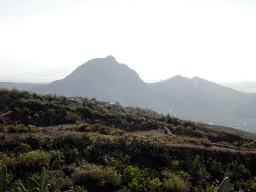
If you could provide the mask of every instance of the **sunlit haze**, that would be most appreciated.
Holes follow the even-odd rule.
[[[229,81],[256,80],[255,70],[252,70],[256,64],[256,19],[255,0],[141,0],[47,0],[0,0],[0,75],[7,73],[17,73],[25,71],[38,71],[67,65],[73,69],[93,58],[103,58],[112,54],[118,62],[126,64],[137,72],[144,81],[167,79],[176,75],[191,77],[197,76],[213,81]]]

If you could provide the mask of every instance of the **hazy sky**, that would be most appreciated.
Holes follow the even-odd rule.
[[[209,80],[226,81],[256,80],[256,73],[254,69],[256,65],[256,0],[110,0],[4,0],[0,0],[0,72],[9,68],[20,70],[40,70],[67,65],[73,69],[91,59],[105,57],[112,54],[118,62],[126,64],[137,72],[143,80],[152,79],[166,79],[178,74],[183,76],[190,77],[198,76]]]

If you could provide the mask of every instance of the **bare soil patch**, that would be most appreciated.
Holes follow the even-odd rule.
[[[67,131],[64,129],[73,126],[71,125],[76,125],[74,124],[63,124],[59,125],[53,125],[45,127],[40,127],[47,130],[47,131],[40,132],[45,135],[49,135],[54,138],[55,138],[67,135],[67,134],[74,135],[80,135],[84,134],[81,132],[77,132]],[[7,133],[5,141],[10,141],[8,140],[15,139],[17,137],[26,137],[24,138],[31,136],[33,137],[37,135],[35,134],[38,134],[38,132],[34,133]],[[62,126],[63,131],[58,131],[59,127],[60,129]]]
[[[155,130],[156,129],[152,130],[153,129],[149,130],[141,130],[130,132],[131,133],[136,135],[140,135],[147,136],[147,135],[150,136],[162,136],[166,135],[164,132],[159,129]]]

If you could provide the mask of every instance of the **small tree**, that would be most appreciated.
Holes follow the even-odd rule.
[[[89,101],[94,102],[98,99],[94,98],[93,98]]]

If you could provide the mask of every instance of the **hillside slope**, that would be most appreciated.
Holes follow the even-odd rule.
[[[38,95],[23,91],[0,89],[0,167],[7,165],[7,189],[11,192],[14,183],[19,181],[25,184],[27,177],[37,175],[42,168],[46,167],[46,183],[53,186],[58,177],[63,178],[63,184],[60,191],[66,191],[71,188],[80,191],[109,191],[113,192],[122,191],[175,191],[180,192],[197,191],[198,186],[201,185],[205,191],[216,191],[217,187],[216,182],[220,181],[228,174],[230,182],[236,191],[253,191],[255,187],[256,145],[255,134],[250,134],[233,129],[222,127],[207,127],[202,124],[149,112],[141,109],[136,112],[126,109],[104,107],[91,101],[83,102],[72,101],[62,96],[58,97],[53,95]],[[138,190],[140,186],[144,187]]]

